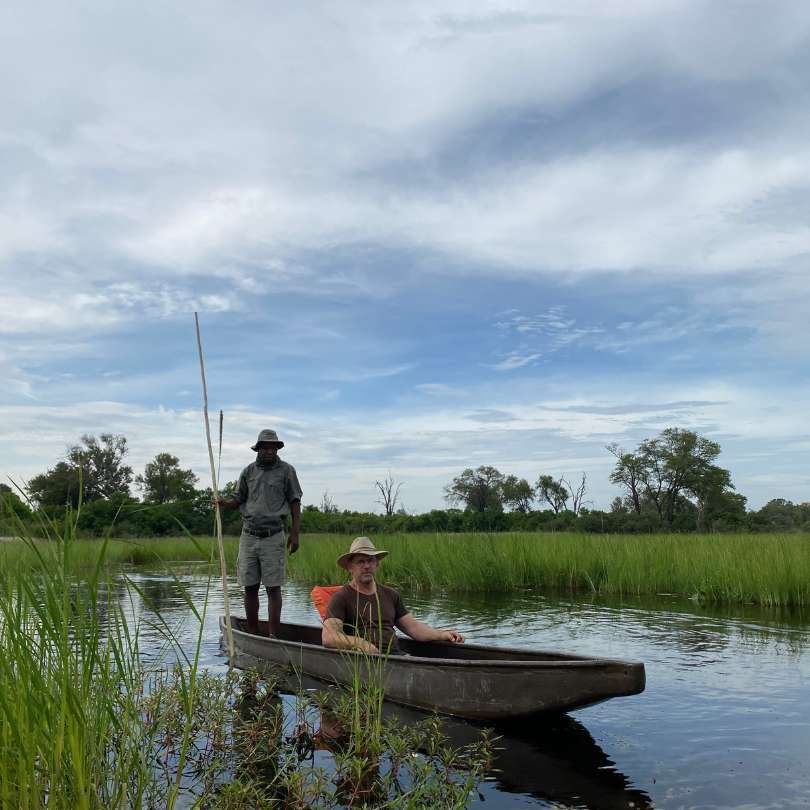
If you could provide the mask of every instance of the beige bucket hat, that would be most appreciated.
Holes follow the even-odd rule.
[[[255,444],[251,448],[253,451],[257,451],[259,443],[269,443],[274,444],[280,448],[284,446],[284,442],[279,440],[276,431],[268,429],[265,429],[260,431]]]
[[[372,556],[381,559],[389,554],[387,550],[377,550],[371,540],[367,537],[357,537],[352,542],[349,551],[340,556],[337,560],[337,564],[341,567],[348,570],[347,561],[355,554],[362,554],[368,556]]]

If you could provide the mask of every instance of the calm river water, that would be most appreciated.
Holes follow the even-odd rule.
[[[415,616],[437,626],[455,626],[474,642],[561,650],[591,655],[640,660],[646,664],[647,688],[643,694],[614,700],[558,718],[498,728],[503,740],[496,771],[482,788],[483,801],[474,804],[494,808],[557,807],[619,808],[779,808],[810,807],[810,616],[745,607],[709,608],[664,595],[644,601],[542,596],[531,591],[498,596],[402,594]],[[130,575],[193,646],[197,629],[175,584],[166,575],[138,572]],[[217,582],[211,590],[203,643],[203,665],[214,672],[226,670],[219,646],[218,617],[222,612],[221,592]],[[306,588],[289,583],[284,590],[284,620],[320,624]],[[207,581],[206,577],[185,574],[181,578],[202,607]],[[476,730],[463,722],[451,721],[451,739],[461,742]],[[142,633],[142,650],[162,648],[158,636]],[[231,582],[232,612],[242,616],[240,590]],[[262,593],[262,615],[267,609]]]

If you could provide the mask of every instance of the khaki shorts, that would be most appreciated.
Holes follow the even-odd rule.
[[[283,530],[269,537],[258,538],[243,530],[240,539],[237,566],[237,576],[239,585],[243,587],[251,587],[260,583],[267,587],[282,586],[285,575],[285,544],[286,538]]]

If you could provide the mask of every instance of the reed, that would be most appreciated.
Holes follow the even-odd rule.
[[[631,596],[672,592],[712,603],[752,603],[770,606],[805,606],[810,604],[810,538],[807,534],[733,535],[608,535],[507,533],[501,534],[388,535],[379,544],[391,552],[379,570],[382,580],[417,591],[435,589],[472,592],[506,592],[518,589],[535,589],[553,592],[588,592]],[[346,537],[314,536],[303,540],[301,550],[290,562],[290,575],[302,582],[329,583],[342,579],[334,560],[348,545]]]
[[[588,592],[631,596],[671,592],[711,603],[750,603],[776,607],[810,606],[810,535],[799,533],[773,534],[735,534],[607,535],[562,533],[390,534],[376,542],[391,552],[379,570],[383,581],[413,590],[439,590],[474,592],[504,592],[529,588],[553,592]],[[170,562],[206,562],[216,559],[216,542],[210,539],[191,540],[187,537],[106,542],[104,566],[164,564]],[[351,538],[334,535],[305,535],[298,553],[288,559],[289,576],[302,583],[327,584],[342,581],[343,573],[334,562],[348,546]],[[0,577],[10,569],[28,573],[42,567],[36,544],[0,543]],[[91,570],[97,558],[100,540],[76,541],[69,562],[74,570]],[[224,545],[228,566],[235,565],[238,548],[237,538],[226,538]]]
[[[301,696],[287,712],[272,682],[230,672],[221,678],[198,669],[207,598],[199,609],[176,577],[175,582],[198,625],[197,641],[185,650],[157,611],[149,622],[162,628],[170,659],[179,659],[178,666],[146,668],[139,649],[139,621],[128,620],[123,604],[138,597],[149,607],[148,599],[135,583],[107,578],[109,539],[86,544],[76,538],[77,515],[67,514],[64,523],[41,526],[44,542],[22,536],[15,550],[14,567],[4,568],[0,580],[0,807],[40,810],[200,807],[253,808],[259,806],[298,808],[346,806],[331,777],[335,774],[370,773],[386,756],[411,774],[405,785],[384,772],[375,775],[388,808],[412,808],[411,794],[429,797],[430,803],[417,806],[465,807],[467,797],[481,778],[490,751],[486,740],[462,757],[442,746],[440,732],[425,736],[427,755],[401,762],[412,732],[388,727],[384,737],[377,719],[369,724],[369,711],[380,712],[382,684],[357,680],[354,697],[346,704],[340,721],[351,729],[351,760],[334,759],[331,774],[313,764],[314,734],[290,726],[313,711],[312,703]],[[452,767],[440,774],[436,762]],[[205,556],[207,548],[197,545],[197,555]]]
[[[173,562],[207,564],[217,559],[217,540],[209,538],[190,538],[185,536],[181,537],[150,538],[126,540],[106,538],[103,569],[119,571],[129,566],[158,566]],[[13,571],[19,574],[40,570],[42,550],[52,546],[53,539],[27,539],[0,543],[0,577],[3,571]],[[101,541],[97,539],[83,539],[75,538],[72,543],[72,550],[69,561],[72,573],[85,573],[92,570],[97,562]],[[238,551],[238,538],[224,538],[226,560],[231,565],[235,564]]]
[[[84,582],[75,581],[71,575],[75,524],[68,516],[57,541],[41,547],[29,544],[29,551],[39,559],[41,575],[18,578],[4,577],[0,598],[0,806],[22,808],[94,808],[103,804],[116,807],[142,799],[133,793],[133,786],[148,783],[149,764],[143,756],[144,747],[131,729],[140,727],[135,701],[142,681],[136,642],[121,619],[110,590],[103,589],[100,573],[107,544],[97,543],[95,564]]]

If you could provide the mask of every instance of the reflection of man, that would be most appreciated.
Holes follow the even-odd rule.
[[[278,457],[278,450],[284,446],[274,430],[262,430],[252,448],[257,454],[257,460],[246,467],[240,475],[235,496],[231,499],[220,498],[218,502],[221,508],[239,508],[243,516],[243,525],[240,541],[237,567],[238,581],[244,588],[244,603],[249,633],[258,633],[259,600],[259,585],[264,584],[268,598],[269,635],[278,636],[282,604],[281,588],[285,571],[285,520],[288,514],[292,516],[292,524],[286,544],[291,554],[299,548],[300,504],[302,493],[295,469]]]
[[[463,643],[464,637],[455,630],[440,630],[418,621],[407,611],[399,594],[395,589],[377,584],[375,578],[380,559],[388,555],[387,551],[377,550],[368,537],[358,537],[352,543],[349,551],[338,558],[337,563],[351,573],[351,582],[333,595],[329,602],[322,632],[322,642],[325,647],[355,650],[373,653],[382,651],[393,654],[400,654],[394,627],[398,628],[415,640]]]

